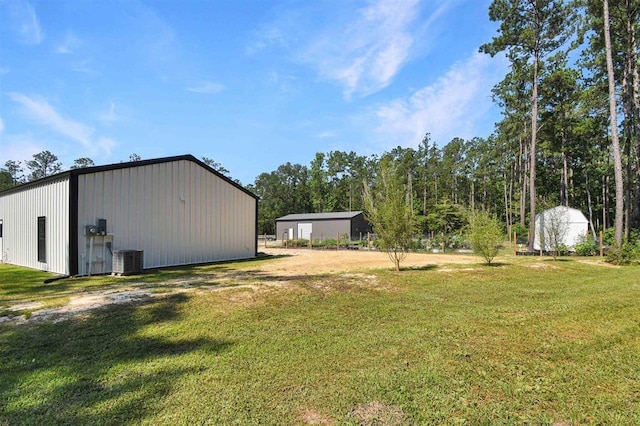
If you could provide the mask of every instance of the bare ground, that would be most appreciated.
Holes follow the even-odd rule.
[[[234,289],[247,289],[255,291],[264,288],[287,285],[287,280],[302,276],[337,275],[350,281],[361,281],[363,285],[375,286],[375,276],[363,274],[367,269],[392,269],[393,265],[386,253],[377,251],[337,250],[321,250],[270,248],[261,247],[259,251],[277,258],[252,264],[250,269],[236,268],[212,274],[199,274],[192,277],[164,282],[162,292],[149,288],[148,284],[129,283],[121,288],[114,288],[109,290],[80,292],[70,295],[69,302],[63,306],[39,309],[42,304],[37,301],[22,303],[7,307],[12,311],[30,310],[30,315],[0,317],[0,323],[10,323],[21,324],[42,321],[62,321],[108,305],[143,301],[170,293],[198,290],[223,291]],[[410,253],[402,263],[402,268],[422,268],[436,265],[477,263],[479,258],[467,255],[435,254],[424,254]],[[225,285],[234,282],[233,286]]]
[[[20,324],[42,321],[60,321],[88,313],[93,310],[112,304],[132,303],[179,292],[204,291],[226,291],[237,289],[247,290],[251,293],[289,285],[294,281],[307,277],[332,276],[349,285],[353,285],[382,288],[375,275],[364,273],[372,269],[393,269],[393,265],[387,254],[379,251],[286,249],[279,247],[259,247],[260,251],[276,258],[260,262],[241,264],[231,269],[223,269],[193,275],[186,278],[174,279],[157,284],[139,283],[129,283],[99,291],[79,291],[69,295],[69,302],[63,306],[44,308],[40,301],[23,302],[7,308],[12,311],[30,311],[30,315],[0,317],[0,323],[9,323]],[[425,269],[437,266],[437,271],[442,273],[464,270],[472,270],[483,261],[478,257],[465,254],[409,253],[400,265],[407,269]],[[331,287],[333,280],[328,279],[314,280],[317,288]],[[578,261],[608,267],[613,266],[598,258]],[[548,262],[535,262],[527,265],[532,268],[555,268]],[[465,264],[471,266],[466,268],[450,267],[455,264]]]
[[[377,251],[343,250],[339,251],[333,250],[319,250],[271,248],[260,248],[264,253],[272,255],[280,255],[285,257],[272,262],[267,262],[259,267],[264,272],[277,272],[282,275],[293,275],[338,273],[370,269],[392,269],[393,265],[386,253]],[[400,266],[404,268],[419,268],[431,265],[456,264],[468,264],[479,263],[481,259],[476,256],[455,254],[409,253]]]

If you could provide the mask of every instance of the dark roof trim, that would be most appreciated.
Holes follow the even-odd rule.
[[[215,170],[203,162],[192,155],[184,155],[129,162],[72,169],[30,182],[0,191],[0,195],[23,191],[31,187],[68,177],[75,178],[80,175],[129,168],[145,166],[184,160],[194,162],[227,182],[233,186],[254,198],[258,199],[257,195],[253,193],[221,173]]]
[[[362,211],[353,211],[351,212],[342,212],[320,213],[291,214],[281,217],[276,219],[276,222],[281,221],[290,221],[313,220],[326,220],[347,219],[351,219],[363,213]]]

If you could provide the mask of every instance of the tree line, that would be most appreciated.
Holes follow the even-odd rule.
[[[344,151],[317,152],[308,165],[285,163],[273,171],[261,173],[248,188],[260,197],[259,233],[275,234],[275,218],[292,213],[364,210],[364,185],[374,185],[381,161],[392,164],[408,190],[419,233],[433,235],[453,232],[464,226],[469,212],[484,211],[499,217],[510,236],[515,229],[520,235],[534,232],[534,217],[541,209],[556,205],[571,206],[584,212],[589,220],[592,233],[614,227],[617,242],[640,229],[640,102],[639,98],[640,0],[494,0],[489,9],[489,18],[500,24],[498,34],[478,49],[490,55],[504,54],[510,63],[509,73],[492,89],[493,100],[503,111],[492,135],[486,138],[453,139],[441,147],[426,134],[416,148],[398,147],[378,155],[366,156]],[[59,169],[59,163],[45,155],[26,163],[29,173],[22,180],[30,180]],[[20,164],[9,160],[0,174],[0,187],[20,182]],[[71,167],[82,167],[94,163],[89,159],[80,158]],[[219,163],[203,158],[219,171],[227,172]]]
[[[25,162],[13,160],[7,160],[0,169],[0,190],[6,189],[52,175],[63,171],[63,166],[56,155],[46,150],[33,155],[31,160]],[[89,157],[76,158],[69,169],[76,169],[94,166],[95,162]],[[223,174],[228,174],[229,170],[225,168],[222,164],[207,157],[202,157],[201,160],[210,167]],[[129,163],[130,162],[143,160],[140,155],[133,153],[128,158]]]
[[[410,191],[420,230],[424,233],[446,231],[459,227],[465,212],[480,210],[489,211],[500,217],[509,233],[515,227],[521,232],[535,232],[533,219],[539,209],[557,204],[581,209],[589,217],[592,233],[615,226],[621,238],[640,228],[640,121],[639,80],[640,0],[494,0],[489,9],[490,19],[501,24],[497,35],[479,50],[490,55],[504,54],[510,63],[510,71],[493,90],[493,99],[502,109],[502,118],[489,138],[454,139],[440,148],[426,135],[416,149],[399,147],[380,155],[364,157],[352,152],[317,153],[308,166],[286,163],[269,173],[261,173],[250,188],[261,197],[260,232],[272,233],[274,218],[289,213],[363,209],[363,181],[372,182],[380,160],[390,159],[402,172]]]

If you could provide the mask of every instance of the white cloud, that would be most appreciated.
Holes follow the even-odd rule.
[[[491,98],[491,89],[504,75],[507,67],[502,57],[493,58],[480,53],[474,53],[465,61],[454,64],[447,73],[434,83],[415,92],[407,98],[396,99],[386,104],[379,105],[375,110],[377,123],[376,133],[383,138],[388,146],[407,145],[416,146],[426,133],[430,133],[433,140],[442,144],[447,143],[454,137],[470,138],[484,135],[477,134],[479,125],[484,126],[485,115],[493,105]]]
[[[65,38],[55,46],[55,52],[61,54],[73,54],[78,48],[82,46],[81,40],[74,35],[70,30],[65,36]]]
[[[115,110],[116,108],[115,103],[111,101],[110,105],[109,110],[105,112],[98,115],[98,119],[103,122],[107,123],[111,123],[115,122],[119,120],[119,117]]]
[[[27,115],[33,120],[48,127],[58,133],[82,144],[87,147],[91,147],[91,137],[94,130],[90,127],[76,121],[62,117],[46,100],[30,98],[20,93],[7,93],[10,98],[23,106]]]
[[[78,121],[64,117],[55,110],[46,100],[38,98],[32,98],[20,93],[11,92],[7,94],[11,99],[22,106],[27,117],[36,122],[46,127],[52,131],[67,138],[79,143],[92,154],[96,154],[96,147],[102,149],[105,153],[110,153],[112,147],[116,144],[113,140],[103,137],[98,138],[96,143],[94,136],[94,129],[91,127]]]
[[[100,137],[97,142],[98,145],[106,155],[106,156],[110,156],[112,151],[118,144],[116,141],[110,138],[104,137]]]
[[[8,14],[11,20],[10,27],[15,37],[22,43],[30,45],[37,45],[41,43],[44,37],[38,18],[33,7],[28,2],[20,0],[14,0],[7,3]]]
[[[256,39],[245,48],[245,53],[249,55],[253,55],[269,46],[275,45],[286,46],[286,38],[280,29],[275,27],[264,27],[254,32],[254,35]]]
[[[92,75],[99,75],[100,73],[94,69],[93,69],[91,65],[91,61],[87,59],[82,59],[84,60],[79,60],[74,62],[70,64],[71,70],[78,73]]]
[[[0,116],[0,133],[3,133],[5,128],[4,122],[2,118]]]
[[[9,73],[10,72],[10,68],[6,67],[0,67],[0,75],[4,75]]]
[[[387,86],[409,58],[414,39],[412,27],[419,15],[418,0],[376,0],[370,2],[367,6],[357,11],[355,19],[347,23],[341,28],[332,28],[312,42],[300,56],[302,61],[316,67],[322,76],[337,82],[344,87],[344,95],[348,98],[355,94],[364,96],[378,91]]]
[[[317,137],[321,139],[334,138],[338,135],[333,131],[325,131],[318,134]]]
[[[33,155],[48,149],[40,143],[36,141],[31,133],[28,133],[20,135],[8,135],[3,139],[2,152],[0,152],[0,164],[4,165],[7,160],[20,161],[24,163],[33,159]]]
[[[297,8],[278,12],[278,18],[255,31],[251,42],[246,49],[246,53],[254,55],[270,47],[285,50],[295,62],[311,67],[323,78],[334,82],[343,88],[343,95],[348,99],[354,96],[364,97],[380,90],[389,85],[404,66],[414,55],[424,53],[425,47],[440,28],[437,24],[446,10],[452,9],[460,0],[366,0],[363,7],[361,2],[330,2],[328,6],[321,2],[301,2]]]
[[[186,90],[191,92],[203,94],[213,94],[218,93],[225,90],[225,86],[221,84],[217,83],[208,82],[204,82],[196,86],[188,87]]]

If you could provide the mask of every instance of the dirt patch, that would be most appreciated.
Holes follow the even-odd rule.
[[[267,262],[259,267],[264,272],[277,272],[283,275],[300,275],[337,273],[370,269],[393,269],[393,265],[386,253],[377,251],[343,250],[319,250],[272,248],[260,248],[265,254],[284,256],[283,258],[272,262]],[[478,263],[479,258],[475,256],[458,254],[409,253],[406,258],[401,264],[401,268],[419,268],[432,266],[436,264],[461,264]]]
[[[446,267],[442,268],[439,268],[438,267],[437,272],[441,273],[450,272],[467,272],[477,270],[476,268],[451,268]]]
[[[58,307],[36,310],[32,312],[30,316],[2,317],[3,322],[9,321],[20,324],[44,321],[49,321],[58,322],[79,314],[85,313],[92,310],[113,304],[129,303],[143,300],[155,295],[145,290],[129,290],[127,291],[110,291],[81,294],[71,297],[68,304]],[[30,309],[23,304],[19,304],[10,307],[9,309],[15,311]]]
[[[595,259],[586,259],[580,260],[577,262],[581,263],[600,266],[614,268],[620,268],[620,266],[609,263],[604,260],[593,258]]]
[[[301,412],[300,418],[304,424],[311,425],[334,425],[335,423],[332,418],[328,416],[313,409],[308,409]]]
[[[527,267],[535,269],[557,269],[557,266],[553,265],[549,263],[531,263],[533,264],[528,264]]]
[[[382,403],[377,401],[374,401],[355,408],[351,413],[351,416],[361,425],[401,425],[406,424],[407,420],[406,416],[401,407]]]
[[[240,267],[213,273],[205,272],[188,277],[162,282],[157,288],[147,283],[127,283],[126,287],[93,292],[80,291],[70,295],[69,302],[63,306],[41,309],[42,304],[38,301],[21,303],[7,308],[13,312],[30,311],[30,315],[0,317],[0,322],[21,324],[42,321],[61,321],[112,304],[134,303],[178,292],[205,291],[229,291],[229,301],[241,304],[255,303],[257,292],[301,284],[306,288],[324,291],[348,291],[352,289],[364,287],[381,290],[389,290],[377,280],[375,275],[366,273],[366,269],[393,269],[393,265],[386,253],[374,251],[286,249],[280,248],[266,248],[261,251],[280,258],[250,264],[250,270]],[[433,268],[436,264],[462,264],[477,263],[478,258],[466,255],[428,254],[410,253],[402,263],[402,267],[409,269]]]

